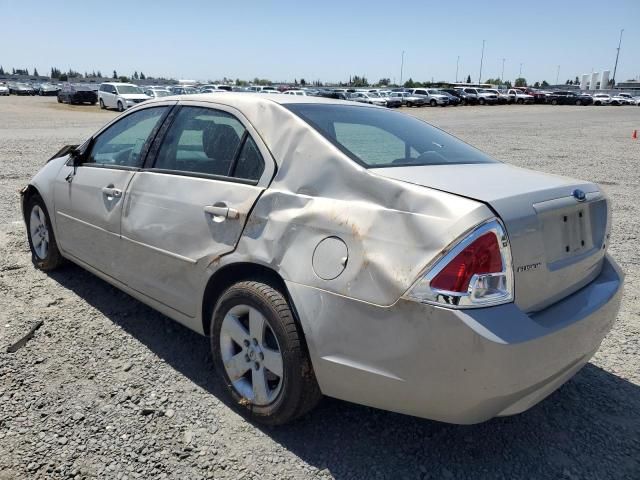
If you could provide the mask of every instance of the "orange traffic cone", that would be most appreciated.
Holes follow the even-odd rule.
[[[632,138],[633,140],[637,140],[638,137],[637,130],[633,130],[632,134]]]

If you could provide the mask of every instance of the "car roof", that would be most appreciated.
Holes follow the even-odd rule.
[[[211,102],[225,105],[236,108],[242,112],[244,108],[256,106],[260,104],[271,104],[275,103],[283,105],[286,104],[319,104],[352,105],[362,107],[362,103],[348,101],[323,97],[283,95],[279,94],[257,94],[249,92],[229,92],[223,96],[211,93],[202,93],[186,96],[174,96],[162,97],[163,102],[170,100]],[[153,104],[155,100],[145,101],[145,105]]]

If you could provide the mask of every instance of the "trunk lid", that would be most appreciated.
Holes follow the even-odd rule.
[[[595,184],[573,179],[524,169],[500,163],[396,167],[369,169],[375,174],[455,194],[480,201],[490,206],[504,222],[510,240],[513,260],[515,302],[523,311],[532,312],[545,308],[588,284],[600,273],[606,248],[610,225],[608,200]],[[586,198],[580,202],[573,194],[574,190],[581,190]]]

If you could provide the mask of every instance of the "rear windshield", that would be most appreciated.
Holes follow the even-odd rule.
[[[367,168],[425,165],[494,163],[497,161],[454,137],[412,116],[384,109],[346,105],[300,104],[291,104],[285,106],[304,120],[351,158]]]

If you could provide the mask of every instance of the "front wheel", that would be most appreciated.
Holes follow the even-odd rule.
[[[434,99],[433,98],[430,102],[431,107],[433,107],[437,106],[437,101]]]
[[[211,346],[215,368],[227,387],[227,391],[238,408],[250,415],[258,422],[269,425],[279,425],[292,421],[312,409],[322,397],[315,378],[302,333],[296,323],[289,305],[283,294],[269,285],[258,281],[244,281],[231,286],[220,297],[213,312],[211,334]]]
[[[124,108],[122,102],[118,101],[117,105],[117,109],[119,112],[123,112],[124,110]]]
[[[26,202],[25,209],[25,216],[29,246],[32,254],[32,263],[39,269],[45,271],[50,271],[60,266],[64,261],[59,251],[46,207],[42,198],[38,195],[34,195]]]
[[[480,105],[484,105],[485,104],[485,100],[484,98],[480,98],[478,101],[478,102]]]

